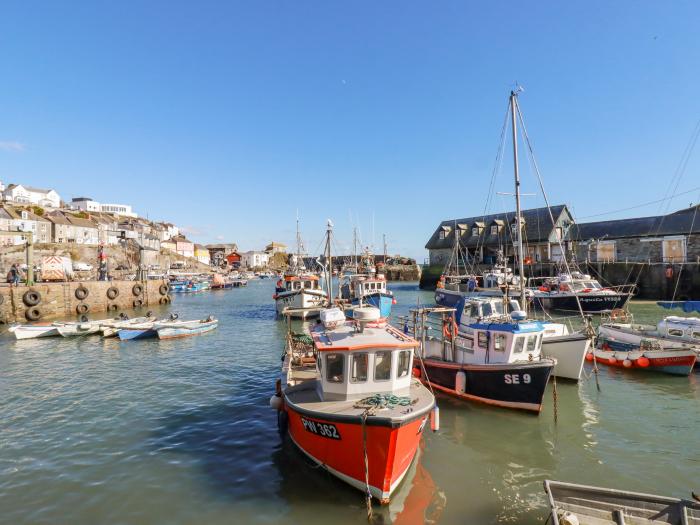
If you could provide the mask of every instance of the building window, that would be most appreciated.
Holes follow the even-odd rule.
[[[480,234],[480,230],[479,227],[472,227],[472,236],[478,236]]]
[[[616,245],[615,241],[601,241],[597,243],[596,250],[596,256],[598,262],[615,262],[616,258]]]
[[[563,232],[561,227],[556,227],[555,230],[555,241],[559,241],[563,240]]]
[[[344,355],[339,353],[327,354],[326,361],[326,366],[327,370],[326,375],[328,381],[334,383],[344,383]]]
[[[492,235],[498,235],[499,231],[499,226],[497,225],[492,225],[490,229],[491,236]]]
[[[686,249],[685,238],[667,238],[662,241],[662,251],[663,261],[672,263],[685,262],[686,256]]]
[[[375,353],[375,368],[374,377],[375,381],[383,381],[391,379],[391,370],[392,352],[388,351],[379,351]]]
[[[366,382],[368,375],[368,353],[357,353],[352,355],[351,359],[351,373],[350,382],[353,383]]]
[[[441,240],[445,239],[446,233],[444,230],[441,230],[439,234],[439,239],[441,239]]]

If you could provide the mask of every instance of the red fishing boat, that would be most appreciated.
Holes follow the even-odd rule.
[[[270,404],[279,410],[281,430],[287,430],[295,445],[315,462],[339,478],[383,503],[388,503],[416,456],[421,436],[435,403],[433,394],[412,376],[414,354],[418,342],[379,319],[379,310],[373,307],[357,308],[353,320],[345,320],[343,312],[336,308],[321,311],[321,321],[310,331],[310,335],[290,333],[280,381]]]
[[[650,345],[637,349],[617,348],[617,341],[599,338],[597,347],[585,357],[589,361],[593,361],[594,354],[597,363],[620,368],[652,371],[675,375],[687,376],[692,372],[697,357],[693,349],[664,349]]]

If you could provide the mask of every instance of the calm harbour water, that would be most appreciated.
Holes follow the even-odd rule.
[[[272,298],[274,280],[252,281],[247,288],[176,297],[170,308],[153,309],[160,315],[173,310],[188,319],[213,314],[221,320],[217,331],[191,340],[122,342],[97,338],[15,341],[3,333],[0,339],[0,523],[25,524],[207,524],[252,523],[325,524],[366,523],[363,495],[314,467],[276,429],[276,414],[267,406],[279,370],[285,324],[276,320]],[[700,372],[688,378],[635,373],[601,367],[599,393],[592,378],[577,384],[558,382],[558,424],[553,419],[552,384],[541,416],[485,407],[440,396],[441,431],[426,434],[421,456],[391,506],[374,509],[379,523],[544,523],[547,513],[541,481],[548,478],[684,497],[700,486]],[[432,293],[418,292],[416,283],[396,283],[390,286],[398,296],[400,314],[418,302],[431,303]],[[664,312],[651,304],[633,305],[637,321],[654,320]]]

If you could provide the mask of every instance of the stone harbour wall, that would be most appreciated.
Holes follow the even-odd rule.
[[[11,287],[7,285],[0,286],[0,322],[7,323],[46,320],[62,317],[78,317],[85,315],[92,319],[93,314],[113,314],[124,311],[145,309],[150,306],[165,304],[171,301],[167,280],[131,281],[81,281],[49,283],[38,283],[32,286]]]

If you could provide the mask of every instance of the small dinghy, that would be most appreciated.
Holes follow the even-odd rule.
[[[172,321],[155,323],[154,329],[156,330],[159,339],[172,339],[199,335],[216,329],[218,325],[218,320],[211,316],[203,320],[182,321]]]
[[[148,312],[146,316],[139,317],[131,319],[124,315],[124,316],[117,319],[106,322],[100,324],[100,330],[104,338],[116,337],[120,329],[126,328],[130,326],[151,322],[155,320],[152,316],[151,312]]]
[[[120,327],[116,334],[120,340],[134,340],[139,339],[152,338],[157,336],[157,330],[155,326],[158,321],[154,319],[153,320],[125,325]],[[163,319],[159,322],[172,322],[178,319],[178,314],[171,314],[168,319]]]
[[[544,484],[551,510],[551,518],[553,525],[624,525],[661,524],[684,525],[700,525],[700,503],[695,501],[582,485],[546,480]]]
[[[20,324],[9,327],[8,331],[14,335],[17,340],[22,340],[35,338],[59,336],[58,328],[65,323],[54,322],[52,323]]]
[[[75,337],[96,334],[100,332],[100,321],[86,321],[88,322],[67,323],[57,328],[59,334],[64,337]]]

